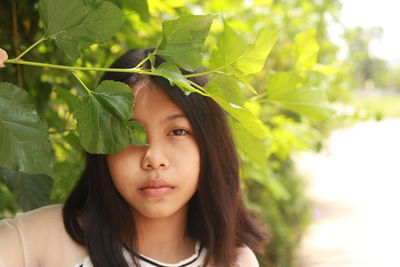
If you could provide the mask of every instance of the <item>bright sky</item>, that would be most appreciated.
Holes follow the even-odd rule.
[[[381,39],[374,42],[371,47],[373,55],[387,60],[392,63],[400,64],[400,0],[341,0],[343,5],[341,15],[342,13],[341,19],[343,24],[348,27],[352,27],[361,26],[367,28],[367,27],[380,26],[383,28],[383,34]]]

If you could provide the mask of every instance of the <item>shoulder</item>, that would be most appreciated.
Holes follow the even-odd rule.
[[[16,266],[24,266],[24,257],[22,244],[18,230],[13,220],[10,219],[0,220],[0,267],[9,266],[13,267]]]
[[[38,223],[40,222],[42,224],[49,221],[50,222],[55,223],[53,222],[62,220],[62,211],[63,205],[59,204],[54,204],[56,205],[50,205],[46,206],[33,210],[17,214],[15,220],[22,221],[28,221],[32,224]]]
[[[37,230],[41,230],[41,228],[45,228],[47,231],[49,225],[53,226],[60,226],[62,223],[62,205],[50,205],[34,210],[17,214],[14,219],[5,219],[0,221],[0,233],[3,235],[11,233],[16,231],[20,233],[24,230],[30,228]]]
[[[63,224],[62,209],[63,205],[50,205],[48,206],[42,207],[34,210],[22,213],[18,213],[13,221],[19,231],[24,233],[24,235],[34,235],[36,236],[51,232],[63,230],[64,229]]]
[[[32,242],[36,249],[40,249],[40,240],[43,240],[43,234],[49,229],[49,225],[55,225],[63,222],[60,220],[62,205],[54,205],[23,213],[18,213],[14,219],[5,219],[0,221],[0,262],[3,261],[3,264],[7,264],[7,266],[23,266],[28,264],[30,250],[28,250],[28,244]]]
[[[237,247],[237,254],[238,254],[236,262],[236,266],[239,267],[259,267],[259,264],[254,252],[247,246]]]
[[[6,262],[15,262],[16,259],[22,259],[25,263],[25,266],[50,266],[49,264],[40,264],[50,262],[53,257],[63,256],[73,256],[79,258],[85,254],[84,250],[70,238],[64,227],[62,211],[63,205],[50,205],[31,211],[17,214],[14,219],[8,219],[0,221],[0,259]],[[51,255],[44,260],[43,255],[48,255],[51,251]],[[15,266],[12,264],[7,264],[7,266]],[[17,266],[24,266],[24,265],[14,265]]]

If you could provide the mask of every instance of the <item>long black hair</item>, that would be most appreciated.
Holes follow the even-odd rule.
[[[117,72],[105,72],[100,81],[111,80],[123,82],[132,87],[143,79],[148,79],[159,86],[183,111],[192,125],[194,137],[199,147],[201,165],[198,189],[189,202],[187,230],[188,234],[207,248],[206,262],[211,262],[216,266],[234,266],[237,247],[248,245],[253,251],[261,252],[265,236],[261,226],[245,208],[240,195],[239,166],[239,160],[226,118],[223,109],[210,98],[197,93],[186,94],[176,86],[171,86],[167,79],[156,76],[148,76],[140,74]],[[106,160],[106,155],[86,153],[86,167],[80,179],[66,201],[63,210],[64,225],[70,236],[78,243],[86,247],[95,267],[128,266],[122,252],[122,247],[127,247],[129,251],[135,251],[136,245],[136,235],[134,221],[129,204],[122,197],[113,184]],[[112,68],[133,68],[146,57],[151,50],[146,50],[131,50],[120,57],[112,64]],[[191,80],[203,87],[207,81],[194,76]],[[159,65],[163,60],[157,56],[155,65]],[[149,68],[148,64],[144,64],[143,68]]]

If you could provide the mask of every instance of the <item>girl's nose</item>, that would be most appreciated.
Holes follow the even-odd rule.
[[[169,161],[163,150],[162,144],[154,144],[149,143],[149,145],[148,145],[141,163],[141,167],[145,170],[160,169],[165,169],[169,167]]]

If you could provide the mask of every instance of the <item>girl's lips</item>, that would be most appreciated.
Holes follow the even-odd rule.
[[[145,195],[149,197],[160,197],[165,195],[171,192],[175,187],[169,184],[163,180],[161,179],[149,179],[141,186],[140,191]]]
[[[140,189],[143,194],[149,197],[160,197],[165,195],[171,192],[174,188],[170,186],[162,186],[160,187],[150,187],[142,188]]]

